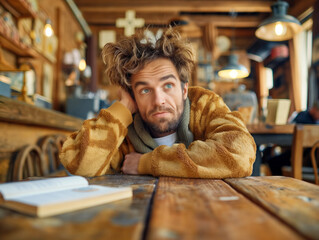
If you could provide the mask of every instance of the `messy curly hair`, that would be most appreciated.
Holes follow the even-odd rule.
[[[151,39],[147,39],[144,34],[140,32],[130,37],[122,39],[116,43],[109,43],[105,45],[102,51],[102,55],[103,61],[106,66],[106,74],[110,83],[116,85],[120,86],[127,90],[131,89],[131,76],[139,71],[148,63],[159,58],[166,58],[172,61],[177,70],[180,79],[182,83],[188,82],[194,65],[194,57],[191,46],[189,43],[182,39],[179,33],[170,26],[158,40]]]

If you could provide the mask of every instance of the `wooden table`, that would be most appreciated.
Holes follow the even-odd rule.
[[[261,123],[259,124],[251,124],[247,125],[247,128],[253,137],[255,141],[257,146],[256,159],[253,168],[253,176],[259,176],[260,174],[260,165],[262,160],[261,157],[261,153],[259,149],[259,146],[263,144],[275,144],[281,146],[290,146],[292,145],[293,133],[295,124],[277,125],[269,125]]]
[[[188,179],[164,177],[156,178],[145,176],[136,176],[114,175],[90,179],[90,183],[112,186],[133,186],[133,199],[123,200],[83,210],[42,219],[27,216],[5,209],[0,209],[0,236],[1,240],[14,239],[106,239],[145,239],[149,240],[160,239],[259,239],[290,239],[319,239],[319,186],[304,182],[296,179],[284,177],[252,177],[220,180],[204,179]]]

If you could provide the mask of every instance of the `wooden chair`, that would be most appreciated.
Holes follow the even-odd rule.
[[[67,138],[65,135],[64,135],[58,134],[60,135],[56,135],[54,136],[57,147],[58,145],[59,153],[62,149],[63,144]]]
[[[318,186],[319,185],[318,172],[317,164],[316,159],[316,152],[317,148],[319,151],[319,141],[317,141],[314,145],[311,150],[311,159],[314,171],[315,182]],[[318,153],[317,157],[319,155]]]
[[[292,151],[291,161],[292,169],[292,177],[299,179],[302,179],[302,175],[303,155],[303,149],[305,148],[309,148],[317,146],[317,142],[319,141],[319,125],[305,125],[297,124],[294,129],[293,138],[293,142],[291,151]],[[316,165],[314,167],[317,171]]]
[[[46,165],[48,166],[49,172],[50,173],[57,171],[60,167],[61,163],[59,159],[59,154],[62,148],[62,146],[65,140],[66,140],[66,136],[62,135],[49,135],[45,137],[41,139],[40,138],[39,145],[42,151],[44,160]]]
[[[62,135],[48,135],[38,141],[38,145],[31,144],[27,145],[20,149],[14,162],[11,175],[11,181],[17,181],[25,179],[29,177],[49,176],[54,173],[59,171],[61,164],[59,160],[59,153],[66,138],[66,136]]]
[[[29,177],[40,176],[41,176],[45,175],[48,171],[45,167],[45,163],[42,154],[41,149],[36,145],[31,144],[24,146],[18,153],[13,166],[12,181],[19,181]]]

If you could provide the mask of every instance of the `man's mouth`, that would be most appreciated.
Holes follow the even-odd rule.
[[[156,109],[156,108],[149,112],[149,116],[156,118],[163,118],[168,116],[168,115],[173,113],[173,109],[166,107],[167,108],[163,107],[161,107]]]
[[[165,117],[170,114],[170,112],[162,111],[160,112],[156,112],[150,115],[153,117],[157,118],[161,118]]]

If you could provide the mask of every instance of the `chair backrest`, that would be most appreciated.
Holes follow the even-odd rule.
[[[292,167],[292,175],[293,177],[298,179],[302,179],[302,171],[303,153],[303,149],[307,147],[313,147],[318,140],[319,142],[319,125],[308,125],[296,124],[294,130],[293,136],[292,153],[291,161]]]
[[[17,181],[25,179],[30,177],[34,177],[45,176],[58,171],[61,166],[61,162],[59,160],[59,153],[66,138],[66,136],[62,135],[48,135],[38,141],[38,145],[33,144],[29,144],[20,149],[14,162],[11,175],[11,181]]]
[[[46,174],[45,163],[42,154],[41,149],[36,145],[30,144],[25,146],[19,151],[17,156],[15,160],[13,168],[12,181],[19,181],[29,177],[40,176],[42,176]]]
[[[315,182],[318,186],[319,185],[318,170],[317,165],[316,156],[318,157],[319,153],[317,156],[316,154],[316,150],[319,150],[319,141],[317,141],[313,146],[311,150],[311,159],[314,170]]]
[[[61,164],[60,160],[59,159],[59,152],[61,151],[64,140],[65,142],[66,137],[63,135],[48,135],[41,139],[40,139],[38,144],[42,151],[44,160],[45,160],[45,164],[48,166],[49,172],[50,173],[54,172],[58,170]]]

